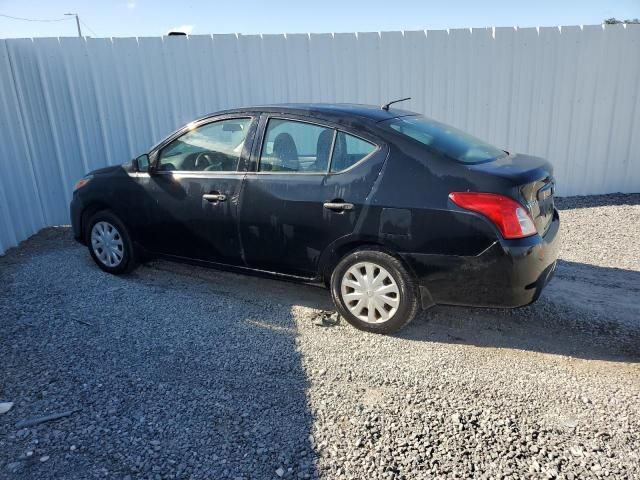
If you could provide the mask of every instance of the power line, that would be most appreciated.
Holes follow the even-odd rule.
[[[15,20],[27,21],[36,22],[54,22],[70,20],[68,18],[52,19],[35,19],[19,17],[12,16],[4,14],[0,14],[0,17],[3,17]]]
[[[80,18],[80,23],[86,27],[94,36],[98,37],[98,34],[95,33],[86,23],[86,22],[81,19]]]
[[[17,17],[4,14],[0,14],[0,17],[3,17],[16,20],[35,22],[57,22],[62,21],[69,20],[69,18],[50,19],[34,19],[21,17]],[[82,37],[80,26],[81,22],[93,35],[97,37],[98,35],[84,21],[80,19],[78,13],[68,13],[64,16],[74,16],[76,20],[78,31],[78,36]]]

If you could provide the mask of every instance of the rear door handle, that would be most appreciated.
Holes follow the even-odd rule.
[[[202,198],[210,202],[221,202],[226,200],[226,195],[222,194],[210,193],[212,194],[206,194],[202,195]]]
[[[352,203],[340,202],[327,202],[323,204],[323,207],[329,210],[340,211],[344,211],[351,210],[355,207]]]

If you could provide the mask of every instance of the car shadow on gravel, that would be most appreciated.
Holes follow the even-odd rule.
[[[624,194],[620,193],[618,194],[596,195],[590,196],[556,197],[554,201],[556,206],[560,211],[565,210],[588,208],[594,208],[606,206],[640,205],[640,193]]]
[[[174,271],[163,262],[156,262],[124,277],[109,276],[95,267],[84,249],[69,240],[68,232],[48,230],[0,259],[2,286],[0,297],[2,375],[0,379],[0,401],[14,401],[13,409],[0,416],[0,478],[154,478],[278,478],[316,478],[316,454],[309,440],[313,420],[307,406],[308,383],[296,345],[297,329],[288,305],[263,299],[238,276],[221,274],[208,278],[205,270],[181,265]],[[80,410],[63,419],[26,428],[16,428],[17,421],[76,409]]]
[[[497,309],[439,306],[428,310],[398,335],[409,340],[464,344],[487,348],[505,348],[568,356],[581,359],[636,363],[640,362],[640,305],[637,300],[640,296],[640,272],[615,268],[608,268],[560,260],[556,275],[534,304],[516,309]]]
[[[640,306],[636,300],[640,294],[640,272],[614,268],[607,268],[561,260],[555,277],[543,292],[542,297],[532,305],[516,309],[492,309],[439,306],[421,313],[414,322],[396,335],[404,339],[450,343],[466,343],[482,347],[515,349],[568,356],[585,359],[635,363],[640,361]],[[153,262],[149,268],[183,274],[198,280],[212,283],[211,287],[243,301],[259,298],[288,305],[300,305],[319,310],[334,310],[328,291],[321,288],[251,276],[246,276],[166,262]]]

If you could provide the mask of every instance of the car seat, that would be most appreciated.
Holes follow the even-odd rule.
[[[283,132],[276,136],[273,146],[273,156],[279,160],[280,160],[282,170],[289,171],[299,171],[299,167],[300,167],[298,154],[296,146],[292,136],[289,133]]]

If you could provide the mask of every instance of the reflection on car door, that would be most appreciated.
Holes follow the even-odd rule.
[[[302,118],[281,119],[273,117],[262,119],[261,124],[265,124],[261,142],[256,142],[252,156],[252,169],[245,178],[240,207],[240,233],[247,265],[252,268],[312,278],[316,274],[320,255],[332,242],[353,232],[365,208],[366,201],[387,154],[386,147],[339,132],[332,127],[305,122]],[[330,162],[339,167],[330,168]],[[329,169],[343,172],[330,173]]]
[[[164,146],[152,154],[152,161],[155,167],[143,183],[151,205],[145,245],[154,252],[175,256],[234,265],[242,263],[237,223],[238,199],[247,159],[250,153],[257,121],[254,117],[227,117],[196,126]]]

